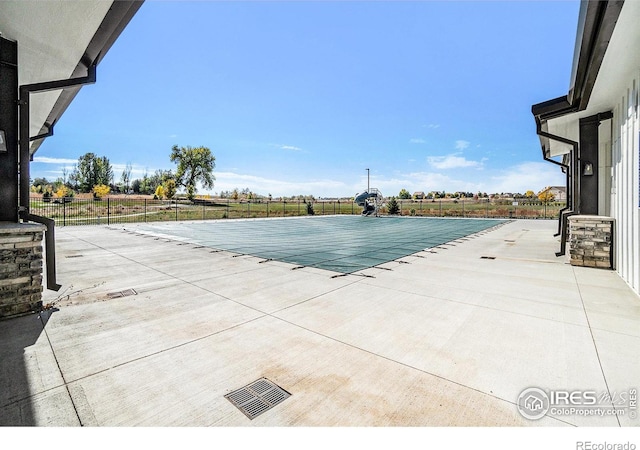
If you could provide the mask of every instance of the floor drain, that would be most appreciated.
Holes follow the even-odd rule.
[[[133,289],[126,289],[128,290],[119,291],[115,292],[107,293],[107,297],[111,299],[125,297],[133,295],[137,295],[137,292]]]
[[[66,258],[77,258],[82,257],[84,256],[80,254],[78,255],[67,255]]]
[[[262,378],[244,387],[225,395],[225,397],[250,419],[254,418],[272,408],[283,401],[291,395],[291,394],[265,378]]]
[[[479,258],[484,259],[494,260],[497,258],[493,256],[482,256]]]

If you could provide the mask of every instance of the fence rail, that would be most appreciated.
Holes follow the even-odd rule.
[[[193,202],[186,200],[159,200],[132,198],[107,198],[99,200],[79,198],[57,198],[45,199],[33,197],[30,203],[31,213],[55,219],[57,226],[108,224],[166,221],[299,216],[310,215],[361,214],[362,208],[348,200],[313,201],[310,209],[304,200],[235,201],[230,199],[216,200],[207,200],[197,199]],[[556,203],[545,205],[534,201],[516,205],[470,200],[454,202],[446,200],[398,200],[401,215],[434,217],[505,218],[556,219],[564,203]],[[387,213],[383,207],[382,214]]]

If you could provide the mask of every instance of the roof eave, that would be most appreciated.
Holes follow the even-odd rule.
[[[623,5],[625,0],[594,1],[582,0],[580,9],[570,87],[568,95],[540,103],[532,106],[532,112],[535,118],[538,131],[541,129],[541,125],[548,120],[584,110],[587,106],[608,46]]]

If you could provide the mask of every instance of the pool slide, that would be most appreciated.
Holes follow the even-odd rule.
[[[379,208],[382,206],[383,198],[382,194],[380,193],[378,189],[373,188],[368,191],[364,191],[363,193],[356,194],[355,201],[358,206],[363,207],[362,215],[368,216],[373,215],[377,216]]]

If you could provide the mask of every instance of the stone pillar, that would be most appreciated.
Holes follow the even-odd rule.
[[[21,315],[40,310],[42,303],[42,275],[43,261],[42,244],[43,234],[46,229],[45,225],[5,222],[0,222],[0,318],[15,316]]]
[[[614,219],[610,217],[590,215],[575,215],[569,217],[569,235],[570,257],[570,264],[576,266],[596,267],[600,268],[613,269],[612,245],[613,241]]]

